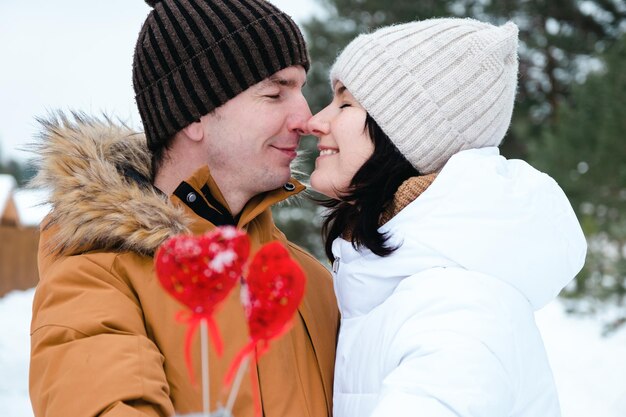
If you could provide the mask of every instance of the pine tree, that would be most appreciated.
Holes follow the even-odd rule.
[[[469,12],[470,16],[500,24],[508,20],[514,21],[520,29],[520,78],[516,108],[511,128],[504,144],[504,152],[509,156],[526,158],[530,146],[542,137],[542,131],[558,121],[559,107],[568,100],[571,86],[584,77],[594,60],[594,56],[600,53],[623,33],[626,22],[626,3],[622,0],[546,0],[528,1],[496,0],[475,0],[457,3],[461,11]]]
[[[554,177],[569,197],[582,224],[589,243],[587,260],[584,270],[565,292],[564,296],[578,298],[583,297],[593,302],[585,305],[594,310],[603,303],[622,305],[626,302],[626,147],[623,140],[626,127],[626,35],[613,45],[603,57],[604,71],[590,75],[584,84],[573,86],[570,100],[559,109],[557,122],[532,149],[531,156],[536,165]]]

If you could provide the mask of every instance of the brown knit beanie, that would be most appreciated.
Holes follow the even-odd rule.
[[[133,82],[137,104],[144,128],[149,149],[153,151],[163,145],[173,135],[202,116],[209,113],[251,86],[279,71],[292,65],[301,65],[308,71],[309,60],[304,39],[299,29],[290,17],[265,0],[145,0],[153,9],[148,16],[141,29],[135,50],[133,66]]]

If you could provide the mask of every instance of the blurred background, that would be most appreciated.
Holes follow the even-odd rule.
[[[356,35],[385,25],[442,16],[471,17],[498,24],[511,20],[520,28],[520,68],[518,94],[512,124],[501,148],[506,157],[523,159],[555,178],[568,195],[588,238],[589,248],[585,269],[561,294],[561,303],[566,313],[593,318],[606,338],[626,329],[626,121],[626,0],[476,0],[472,1],[396,0],[273,0],[277,5],[294,17],[306,36],[313,62],[305,92],[314,113],[326,105],[330,99],[327,71],[340,50]],[[37,220],[20,219],[20,192],[34,172],[30,159],[36,157],[23,149],[36,138],[38,127],[35,117],[44,117],[54,110],[80,110],[93,115],[109,114],[139,129],[140,121],[134,102],[131,77],[132,52],[139,29],[150,8],[140,0],[57,0],[53,2],[42,0],[0,0],[0,170],[10,191],[4,201],[0,191],[0,212],[4,218],[0,247],[5,255],[17,247],[7,236],[8,224],[32,242],[20,252],[32,252]],[[321,210],[308,198],[300,198],[295,204],[278,207],[274,212],[277,222],[290,238],[324,260],[320,234]],[[316,140],[304,137],[301,165],[304,179],[313,168]],[[16,275],[0,266],[0,289]],[[31,284],[21,289],[33,286],[37,278],[30,273]],[[33,268],[32,256],[23,262]],[[20,282],[7,289],[20,289]],[[621,357],[626,363],[626,346]]]

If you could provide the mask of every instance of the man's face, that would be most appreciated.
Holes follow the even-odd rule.
[[[281,187],[291,176],[290,164],[296,156],[296,152],[301,135],[305,134],[307,122],[312,114],[301,90],[306,80],[305,70],[300,66],[293,66],[284,69],[244,91],[211,113],[201,118],[205,135],[207,162],[213,176],[221,188],[228,187],[231,192],[242,193],[250,198],[256,194]]]

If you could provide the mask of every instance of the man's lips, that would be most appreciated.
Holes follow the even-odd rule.
[[[281,146],[273,145],[275,146],[271,146],[276,149],[292,159],[296,157],[297,155],[297,147],[295,146]]]

